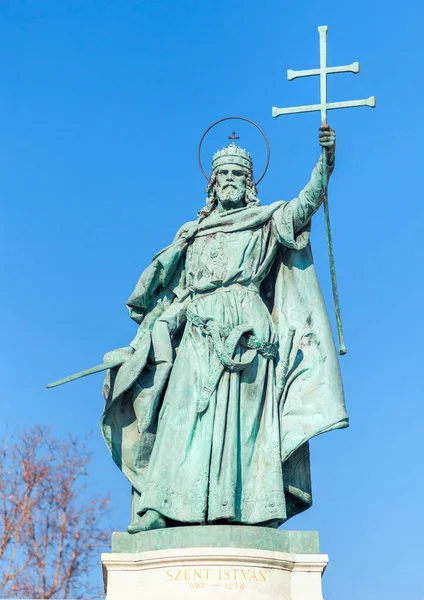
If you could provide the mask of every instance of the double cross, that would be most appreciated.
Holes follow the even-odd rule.
[[[375,107],[376,103],[375,96],[371,96],[367,99],[328,103],[327,98],[327,75],[346,72],[359,73],[359,63],[355,62],[347,66],[327,67],[327,26],[318,27],[320,39],[320,68],[308,70],[287,70],[288,81],[301,77],[320,76],[320,104],[283,108],[272,107],[272,117],[278,117],[284,115],[319,111],[321,115],[321,125],[327,125],[327,110],[366,106]],[[329,257],[332,288],[339,342],[339,354],[346,354],[339,300],[334,257],[328,200],[327,179],[327,165],[325,149],[323,147],[322,156],[322,191]]]
[[[321,113],[321,122],[323,125],[327,123],[327,110],[367,106],[375,108],[376,104],[376,99],[374,95],[366,99],[327,103],[327,75],[341,73],[350,72],[356,74],[360,72],[359,62],[355,62],[349,65],[344,66],[332,67],[327,67],[327,38],[328,26],[320,26],[318,29],[320,37],[320,67],[316,69],[302,70],[297,71],[289,69],[287,73],[288,80],[291,81],[297,78],[313,76],[320,76],[320,104],[309,105],[285,108],[272,107],[272,117],[278,117],[282,115],[320,111]]]

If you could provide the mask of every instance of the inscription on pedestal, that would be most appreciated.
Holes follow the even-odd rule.
[[[172,528],[148,532],[141,535],[115,534],[114,539],[115,548],[120,551],[102,555],[102,559],[107,585],[107,600],[202,600],[322,600],[321,578],[328,561],[328,556],[319,553],[318,535],[314,532],[293,532],[255,527],[223,526]]]
[[[249,588],[249,583],[254,582],[266,585],[269,578],[269,572],[263,569],[258,569],[235,567],[212,567],[203,567],[175,568],[166,570],[165,574],[166,582],[184,584],[193,589],[219,588],[237,591],[243,591]]]

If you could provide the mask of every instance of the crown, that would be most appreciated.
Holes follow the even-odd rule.
[[[215,153],[212,162],[212,171],[225,164],[235,164],[248,169],[252,172],[252,159],[250,153],[238,146],[233,142],[228,146],[223,148]]]

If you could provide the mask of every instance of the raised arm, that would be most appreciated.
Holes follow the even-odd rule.
[[[300,193],[298,197],[294,199],[290,202],[292,213],[294,231],[297,232],[307,225],[313,215],[318,209],[322,203],[323,197],[322,156],[314,169],[309,182]],[[328,125],[320,126],[319,141],[320,145],[325,148],[327,163],[327,178],[329,179],[334,168],[335,160],[335,145],[336,138],[335,131]]]

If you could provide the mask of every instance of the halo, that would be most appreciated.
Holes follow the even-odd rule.
[[[209,126],[203,134],[200,140],[198,147],[198,163],[201,171],[205,178],[209,181],[210,178],[204,170],[202,165],[201,158],[201,149],[203,141],[205,137],[212,128],[216,125],[224,121],[236,119],[245,121],[255,126],[259,130],[263,137],[267,148],[267,159],[264,171],[260,177],[255,183],[255,186],[259,184],[265,175],[268,169],[270,160],[270,145],[267,137],[265,133],[261,127],[253,121],[249,119],[239,116],[230,116],[223,118],[216,121],[210,126]]]

